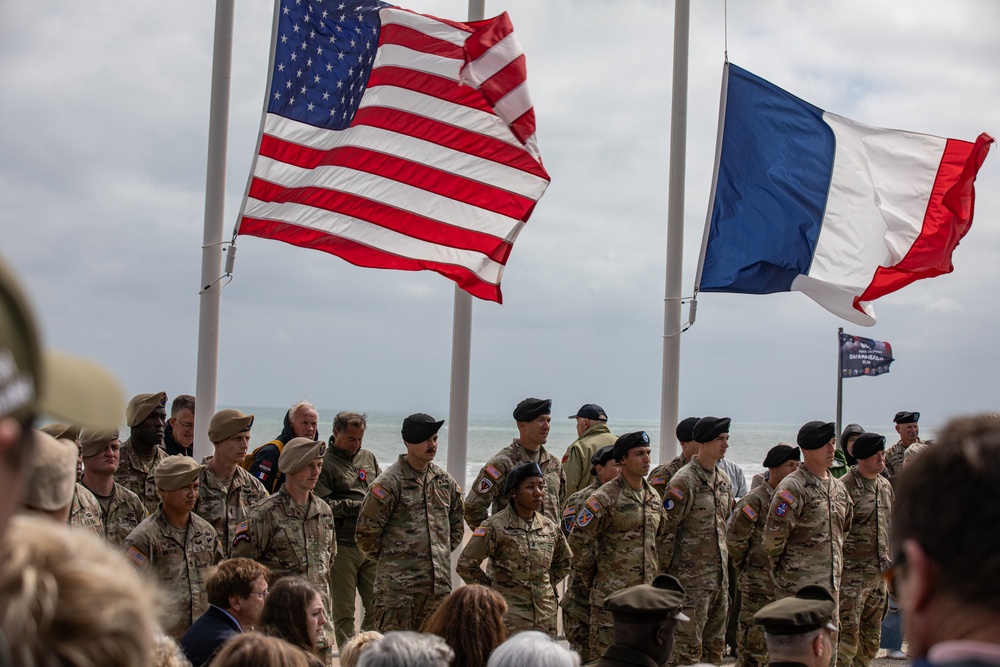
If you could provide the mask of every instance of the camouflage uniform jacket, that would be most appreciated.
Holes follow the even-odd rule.
[[[517,465],[532,461],[524,448],[516,438],[512,443],[493,456],[481,470],[465,499],[465,518],[470,527],[476,529],[487,517],[492,503],[492,514],[501,511],[506,505],[507,499],[502,495],[507,474]],[[559,522],[561,518],[559,506],[564,482],[560,462],[542,446],[540,447],[538,464],[543,472],[545,483],[545,498],[542,509],[543,515],[555,522]]]
[[[377,560],[374,594],[380,605],[391,607],[402,591],[418,595],[445,595],[451,592],[451,552],[460,545],[464,536],[462,491],[453,478],[442,468],[431,462],[423,473],[414,470],[402,454],[399,459],[377,478],[366,496],[358,518],[356,537],[358,547],[370,558]]]
[[[584,502],[603,485],[595,479],[590,485],[576,492],[569,497],[564,504],[563,509],[561,527],[565,535],[569,536],[575,523],[576,517],[578,513],[583,507]]]
[[[661,570],[677,577],[687,589],[726,589],[728,585],[728,553],[726,545],[726,522],[733,508],[732,491],[728,474],[716,466],[709,472],[695,458],[677,472],[670,481],[663,499],[665,513],[663,536],[657,545]]]
[[[843,550],[845,577],[870,579],[877,577],[891,566],[892,557],[889,542],[890,519],[894,497],[892,486],[881,474],[873,480],[869,480],[860,475],[856,466],[841,480],[853,502],[853,519],[845,540]]]
[[[886,470],[891,480],[903,470],[904,458],[907,447],[905,447],[900,439],[893,445],[886,450],[885,459]],[[924,441],[919,438],[915,441],[922,444]]]
[[[843,542],[852,520],[852,503],[844,485],[830,474],[825,481],[815,476],[803,466],[782,480],[772,498],[765,525],[763,543],[770,559],[776,598],[791,595],[800,587],[807,584],[822,585],[833,591],[839,591],[843,562]]]
[[[617,437],[611,433],[606,423],[597,422],[593,425],[581,436],[569,446],[562,460],[562,468],[565,480],[565,485],[561,499],[564,504],[570,496],[585,488],[596,480],[590,472],[592,467],[591,458],[598,450],[605,446],[612,445],[617,441]]]
[[[329,612],[330,606],[328,576],[337,550],[333,515],[330,507],[312,492],[305,510],[296,504],[283,484],[280,489],[255,506],[235,531],[231,553],[232,557],[246,557],[257,561],[271,569],[274,579],[288,575],[299,575],[308,579],[321,593],[325,609]]]
[[[644,479],[642,489],[635,491],[630,488],[622,475],[602,486],[591,495],[577,515],[576,523],[568,541],[574,555],[573,567],[582,584],[590,586],[591,594],[590,605],[602,606],[606,595],[631,586],[650,583],[657,573],[657,539],[663,528],[663,511],[656,493]]]
[[[104,537],[104,529],[101,519],[101,509],[97,499],[82,483],[76,483],[72,499],[70,511],[67,521],[68,525],[89,529],[97,535]]]
[[[496,589],[508,602],[508,628],[513,630],[536,629],[544,632],[555,631],[558,602],[555,587],[569,572],[572,553],[557,524],[538,513],[528,522],[518,515],[512,505],[494,514],[475,530],[458,559],[457,572],[466,583],[476,583]],[[487,558],[491,559],[486,572],[479,565]]]
[[[590,609],[590,586],[589,581],[585,583],[575,569],[571,569],[561,604],[564,609],[564,617],[575,612],[579,615],[583,609],[587,610],[583,618],[589,618]],[[592,484],[573,494],[565,503],[563,513],[562,529],[568,537],[575,525],[577,515],[584,506],[585,501],[602,486],[599,481],[595,479]]]
[[[315,492],[329,504],[334,514],[336,525],[337,541],[343,544],[356,545],[355,534],[358,515],[368,489],[382,472],[373,453],[361,448],[352,458],[334,446],[329,446],[324,457],[323,466]]]
[[[687,464],[682,454],[679,454],[669,462],[659,465],[650,471],[647,478],[649,482],[657,492],[662,499],[668,483],[680,468]]]
[[[743,592],[764,594],[774,597],[774,586],[770,570],[770,561],[762,543],[762,535],[773,492],[771,486],[766,483],[757,487],[738,501],[727,525],[726,540],[728,552],[738,573],[738,588]]]
[[[157,507],[125,540],[122,546],[126,555],[139,569],[150,573],[166,596],[164,615],[166,633],[178,640],[209,605],[202,576],[206,568],[220,561],[224,557],[215,530],[209,523],[195,514],[191,513],[184,544],[179,542],[161,507]]]
[[[104,536],[110,545],[120,547],[128,536],[149,514],[141,500],[137,495],[119,484],[115,483],[107,511],[100,505]]]
[[[158,447],[154,450],[154,461],[148,466],[144,464],[132,446],[130,438],[120,445],[120,465],[114,476],[114,481],[139,496],[148,514],[152,514],[159,505],[160,500],[155,485],[152,473],[158,463],[167,456],[166,452]]]
[[[212,457],[208,456],[201,461],[207,466],[201,471],[199,496],[194,512],[214,526],[228,558],[232,550],[232,543],[237,529],[247,516],[252,508],[269,496],[261,482],[240,466],[236,467],[233,478],[228,482],[222,482],[208,465]]]

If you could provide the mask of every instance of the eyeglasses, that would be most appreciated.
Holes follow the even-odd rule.
[[[269,595],[269,591],[270,590],[266,589],[264,591],[256,592],[251,592],[251,595],[257,596],[261,598],[262,600],[266,599]]]

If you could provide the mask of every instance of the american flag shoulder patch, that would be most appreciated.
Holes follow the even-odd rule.
[[[139,567],[144,566],[147,562],[147,557],[134,546],[130,546],[124,555]]]
[[[488,465],[485,469],[486,473],[495,480],[499,479],[502,476],[500,471],[496,467],[492,465]]]
[[[654,486],[661,486],[666,484],[666,480],[665,476],[659,475],[650,478],[649,483]]]
[[[595,497],[591,496],[586,502],[586,506],[591,509],[594,513],[598,513],[602,508],[601,504]]]
[[[380,500],[384,500],[387,495],[387,491],[381,486],[376,484],[371,487],[371,492],[374,496]]]
[[[486,528],[482,526],[480,526],[473,531],[472,535],[476,537],[484,537],[486,534]]]
[[[239,533],[240,532],[244,532],[248,530],[249,525],[247,520],[243,520],[236,528],[235,532]]]
[[[794,504],[796,501],[796,497],[786,489],[784,489],[777,495],[790,504]]]
[[[672,486],[669,490],[670,495],[674,496],[678,500],[684,500],[685,494],[680,488],[676,486]]]
[[[744,505],[741,511],[751,520],[755,520],[758,515],[756,511],[749,505]]]

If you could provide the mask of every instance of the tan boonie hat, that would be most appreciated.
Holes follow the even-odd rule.
[[[278,465],[280,472],[287,475],[300,471],[317,458],[324,456],[325,452],[325,443],[321,441],[316,441],[303,437],[299,437],[291,440],[284,446],[279,457]]]
[[[79,426],[60,423],[50,423],[38,429],[57,439],[77,440],[80,430]]]
[[[117,428],[111,429],[85,429],[81,430],[79,438],[83,457],[86,458],[102,453],[111,441],[119,438],[119,432]]]
[[[46,511],[56,511],[70,505],[75,488],[78,450],[74,442],[63,439],[56,439],[46,433],[36,430],[34,434],[35,438],[35,452],[31,459],[22,496],[22,503],[29,508]]]
[[[691,620],[680,611],[686,596],[684,588],[676,578],[670,575],[660,574],[655,577],[652,583],[634,586],[614,593],[606,597],[604,607],[611,612],[614,620],[626,623],[656,623],[671,619],[686,621]]]
[[[0,259],[0,418],[10,416],[21,419],[40,413],[65,422],[95,426],[111,426],[120,422],[124,398],[117,380],[106,370],[94,363],[72,355],[42,349],[38,330],[26,295],[6,264]]]
[[[167,397],[165,392],[161,392],[155,393],[149,393],[139,394],[133,397],[128,403],[126,410],[126,424],[131,428],[136,426],[146,419],[157,407],[165,406]]]
[[[190,484],[199,477],[201,472],[207,466],[196,463],[192,457],[181,455],[173,455],[165,458],[156,466],[153,473],[155,485],[159,489],[166,491],[172,491],[180,489]]]
[[[246,415],[237,409],[225,409],[216,413],[211,419],[208,431],[209,438],[212,443],[220,443],[240,433],[251,429],[254,419],[254,415]]]

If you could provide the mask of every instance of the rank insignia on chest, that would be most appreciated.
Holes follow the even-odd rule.
[[[654,486],[660,486],[665,485],[666,481],[665,476],[656,476],[649,479],[649,483]]]
[[[579,514],[576,518],[576,524],[581,527],[584,527],[588,525],[594,517],[594,514],[590,510],[585,508]]]
[[[755,520],[758,515],[756,511],[749,505],[744,505],[741,511],[746,516],[751,520]]]
[[[671,511],[675,506],[675,501],[671,498],[666,498],[663,504],[665,511]]]
[[[377,484],[371,487],[371,492],[374,496],[380,500],[384,500],[387,495],[387,491]]]
[[[143,566],[146,564],[147,560],[146,556],[133,546],[130,546],[124,555],[138,566]]]
[[[484,537],[486,534],[486,528],[481,526],[480,526],[473,531],[472,535],[476,537]]]
[[[489,465],[485,467],[485,472],[494,480],[498,480],[502,476],[500,472],[494,465]]]
[[[788,511],[789,507],[788,503],[784,502],[779,502],[775,509],[775,514],[780,517],[784,517]]]
[[[365,470],[363,469],[359,469],[358,473],[358,477],[361,481],[365,481],[367,478],[367,474]]]
[[[602,508],[601,504],[596,498],[592,496],[586,501],[586,505],[591,511],[595,513],[599,512]]]
[[[477,487],[477,491],[481,494],[485,494],[491,490],[494,485],[493,481],[485,477],[480,481]]]
[[[777,495],[789,504],[794,504],[796,500],[796,497],[786,489],[783,490]]]
[[[669,494],[673,496],[678,500],[684,500],[685,496],[684,492],[680,488],[676,486],[672,486],[669,490]]]

